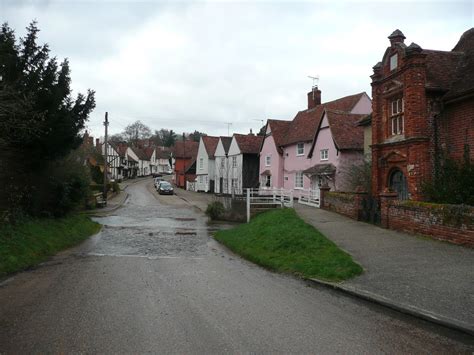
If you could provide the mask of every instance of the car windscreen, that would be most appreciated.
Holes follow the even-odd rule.
[[[171,186],[171,184],[167,182],[164,182],[160,184],[160,187],[163,188],[170,188]]]

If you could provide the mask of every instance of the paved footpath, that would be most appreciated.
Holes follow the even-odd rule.
[[[402,309],[410,313],[418,314],[439,322],[460,328],[474,334],[474,250],[467,248],[386,229],[362,222],[358,222],[335,213],[302,205],[295,203],[295,210],[307,222],[314,226],[340,247],[352,255],[355,260],[363,266],[365,272],[360,276],[337,285],[338,287],[362,296],[374,299],[393,307]]]

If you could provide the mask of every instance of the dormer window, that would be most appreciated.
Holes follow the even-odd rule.
[[[400,135],[404,133],[404,98],[400,98],[391,101],[390,113],[391,129],[391,135]]]
[[[398,64],[398,54],[396,53],[390,57],[390,71],[391,71],[397,68]]]

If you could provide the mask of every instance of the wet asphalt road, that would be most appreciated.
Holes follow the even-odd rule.
[[[310,287],[303,281],[287,276],[272,273],[243,260],[227,251],[208,236],[211,229],[201,213],[176,196],[157,196],[152,187],[151,179],[129,186],[130,197],[125,205],[108,216],[96,219],[105,226],[99,234],[77,248],[64,252],[34,270],[18,274],[0,284],[0,353],[145,353],[368,353],[472,353],[474,341],[467,336],[432,325],[338,293],[329,289]]]

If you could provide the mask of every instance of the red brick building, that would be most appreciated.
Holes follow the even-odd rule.
[[[172,153],[175,160],[174,175],[174,182],[177,186],[182,188],[186,188],[186,181],[194,181],[196,177],[195,172],[188,171],[196,161],[199,144],[198,142],[190,141],[177,141],[172,149]]]
[[[474,28],[464,33],[452,51],[427,50],[412,42],[408,47],[404,42],[405,37],[401,31],[395,30],[389,37],[390,45],[386,50],[382,60],[373,67],[372,84],[373,107],[372,122],[372,193],[377,195],[385,189],[390,188],[397,192],[401,199],[422,200],[421,186],[424,181],[433,178],[436,158],[443,152],[453,159],[461,159],[467,148],[472,160],[474,156]]]

